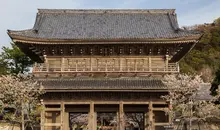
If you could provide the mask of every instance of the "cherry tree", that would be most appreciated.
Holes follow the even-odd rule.
[[[39,113],[42,108],[41,109],[40,99],[39,97],[44,93],[43,91],[43,87],[38,82],[34,81],[32,77],[27,75],[22,75],[20,74],[16,76],[8,75],[4,75],[0,76],[0,111],[3,116],[4,119],[10,121],[14,122],[15,121],[21,124],[23,130],[28,126],[33,128],[32,124],[36,123],[36,115],[39,114]],[[5,110],[9,109],[10,111],[8,112]]]
[[[187,127],[188,124],[190,130],[192,126],[192,122],[197,122],[199,123],[204,122],[202,123],[207,122],[207,119],[220,118],[220,109],[219,105],[213,103],[219,98],[219,95],[215,96],[208,100],[201,100],[197,98],[200,88],[203,83],[202,79],[198,75],[194,76],[190,76],[185,74],[180,74],[176,75],[168,75],[164,76],[164,78],[163,82],[167,87],[169,94],[164,96],[162,96],[162,98],[169,102],[172,107],[170,107],[170,108],[167,112],[173,121],[178,118]]]

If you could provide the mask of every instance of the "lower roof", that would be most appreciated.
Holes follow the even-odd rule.
[[[142,92],[143,91],[167,91],[166,87],[161,80],[157,79],[143,78],[83,78],[67,79],[58,78],[54,79],[38,79],[39,83],[40,81],[44,87],[45,90],[50,92],[51,91],[55,91],[53,92],[60,91],[65,91],[69,92],[70,91],[74,92],[83,91],[126,91],[130,92],[138,91]]]

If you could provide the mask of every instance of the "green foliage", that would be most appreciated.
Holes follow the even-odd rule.
[[[217,93],[216,91],[218,87],[220,84],[220,18],[218,18],[211,24],[206,25],[208,24],[198,26],[196,30],[203,32],[203,36],[200,41],[190,53],[186,55],[186,57],[180,62],[181,72],[185,73],[194,74],[201,74],[203,75],[201,76],[206,78],[208,75],[204,72],[201,70],[205,67],[211,69],[212,73],[211,76],[213,77],[211,78],[212,80],[214,76],[214,80],[212,81],[211,79],[212,84],[211,91],[213,95],[216,95]]]
[[[4,62],[4,60],[0,58],[0,76],[2,74],[6,74],[7,72],[7,64],[8,63]]]
[[[29,71],[29,67],[34,63],[13,43],[11,43],[11,48],[3,46],[5,47],[2,48],[3,52],[0,55],[0,62],[1,60],[0,69],[0,74],[11,73],[15,73],[15,74],[28,72]]]
[[[200,31],[204,34],[200,41],[190,53],[186,55],[186,57],[180,62],[181,70],[182,68],[181,72],[186,73],[200,74],[202,69],[205,67],[207,67],[211,69],[214,75],[217,70],[219,69],[220,65],[220,18],[216,19],[213,24],[203,25],[198,26],[196,30]]]
[[[216,72],[215,76],[216,75],[214,80],[213,80],[211,89],[212,95],[217,95],[218,94],[216,90],[217,90],[219,85],[220,85],[220,69]]]

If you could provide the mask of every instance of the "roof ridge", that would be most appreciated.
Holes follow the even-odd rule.
[[[167,13],[171,14],[175,14],[175,9],[38,9],[38,13],[59,13],[57,14],[62,13],[130,13],[128,14],[133,13],[158,13],[167,14]]]

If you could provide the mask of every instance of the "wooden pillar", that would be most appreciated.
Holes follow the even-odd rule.
[[[92,68],[92,58],[90,56],[90,71],[94,70]]]
[[[168,68],[169,59],[169,55],[165,55],[165,64],[166,70],[164,71],[168,71],[169,67]]]
[[[137,70],[137,61],[138,60],[134,59],[135,67],[135,73]]]
[[[76,73],[78,70],[77,71],[78,67],[78,60],[74,61],[77,63],[75,65],[76,69]]]
[[[45,64],[46,68],[46,71],[49,72],[49,65],[48,60],[46,55],[44,55]]]
[[[43,101],[43,99],[41,99],[41,107],[43,107],[43,108],[41,111],[41,123],[40,127],[41,125],[41,130],[44,130],[45,118],[45,112],[44,108],[45,109]]]
[[[122,70],[122,60],[123,59],[119,58],[119,63],[120,73]]]
[[[171,111],[168,113],[172,114],[170,112],[172,111],[173,107],[172,105],[173,103],[172,99],[171,99],[168,105],[169,106],[168,111]],[[172,116],[174,115],[169,115],[169,123],[172,124],[172,119],[173,117]]]
[[[108,60],[105,60],[105,71],[107,72],[108,71],[107,64]]]
[[[63,56],[61,59],[61,72],[64,71],[65,67],[65,60]]]
[[[96,122],[94,108],[94,102],[90,102],[90,106],[89,119],[89,130],[96,130]]]
[[[62,100],[61,105],[61,130],[64,130],[64,121],[65,109],[65,105]]]
[[[148,107],[149,111],[149,121],[150,127],[149,125],[149,130],[155,130],[154,124],[153,113],[153,104],[151,100],[149,103],[149,109]]]
[[[124,126],[125,122],[124,124],[124,113],[123,102],[120,102],[119,107],[119,130],[124,130],[125,129]]]
[[[176,65],[177,67],[177,71],[180,72],[179,63],[177,61]]]
[[[149,70],[151,73],[152,69],[151,62],[151,57],[148,58],[148,64]]]

